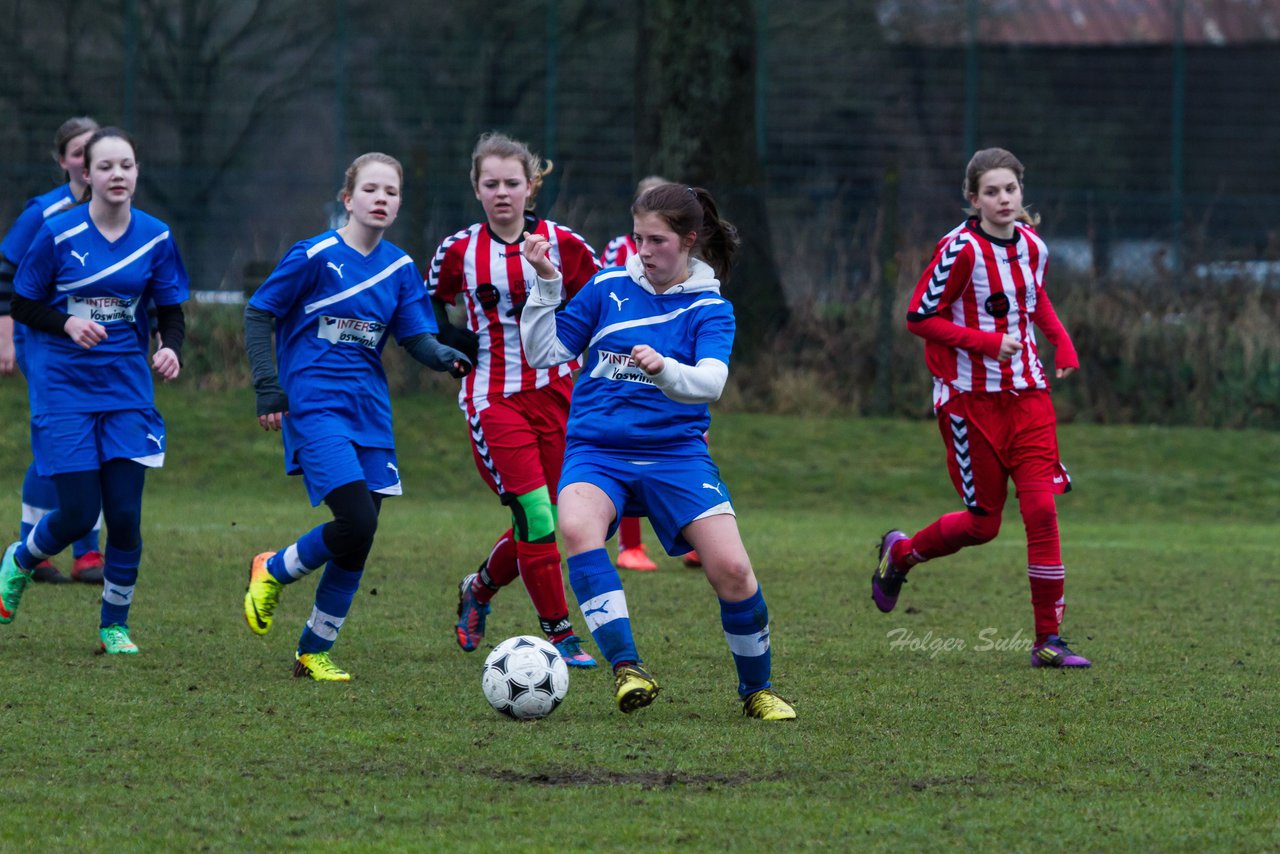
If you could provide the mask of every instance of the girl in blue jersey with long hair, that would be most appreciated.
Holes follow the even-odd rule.
[[[178,377],[185,322],[181,305],[188,296],[189,280],[167,224],[131,206],[139,170],[134,143],[123,130],[109,127],[94,132],[84,148],[89,201],[42,223],[15,276],[13,318],[28,327],[25,345],[28,370],[38,381],[29,384],[32,443],[38,474],[54,478],[59,508],[43,517],[26,538],[8,547],[0,564],[0,623],[12,622],[34,567],[89,532],[102,509],[108,529],[99,638],[103,653],[137,654],[127,626],[142,552],[141,508],[146,469],[163,466],[166,447],[166,425],[154,406],[154,392],[148,364],[152,328],[146,306],[153,303],[161,342],[149,364],[166,381]]]
[[[352,604],[375,536],[382,497],[401,494],[387,379],[380,358],[389,331],[418,362],[461,378],[473,367],[465,355],[436,341],[437,326],[419,273],[410,256],[382,237],[396,218],[401,203],[402,167],[394,157],[375,152],[361,155],[348,167],[340,197],[349,217],[346,225],[295,244],[250,299],[245,314],[246,346],[253,371],[259,425],[268,430],[283,430],[286,473],[302,476],[313,507],[324,501],[335,517],[279,551],[261,553],[252,560],[244,605],[245,620],[254,634],[267,634],[282,588],[323,567],[312,612],[295,651],[294,675],[321,681],[349,681],[350,675],[332,663],[330,652]],[[270,344],[275,331],[275,360]]]
[[[594,640],[613,666],[615,700],[624,714],[651,704],[660,690],[638,654],[619,574],[604,545],[625,515],[647,515],[666,552],[675,557],[696,548],[707,578],[720,600],[721,624],[737,670],[739,695],[745,715],[766,720],[794,720],[794,707],[772,689],[769,620],[765,601],[740,536],[730,496],[703,438],[710,422],[708,404],[721,396],[736,328],[732,306],[720,294],[720,281],[727,276],[738,245],[736,229],[721,218],[708,191],[670,183],[646,190],[632,205],[637,252],[624,267],[601,271],[561,310],[560,275],[547,259],[547,243],[527,234],[523,252],[539,276],[522,314],[521,336],[530,363],[543,368],[586,355],[573,397],[559,497],[559,526],[568,556],[570,582]]]
[[[99,125],[93,118],[82,116],[69,118],[56,130],[52,155],[67,182],[50,191],[29,200],[0,245],[0,375],[12,375],[15,364],[29,380],[23,350],[24,328],[21,324],[15,325],[9,313],[14,273],[44,220],[72,207],[84,197],[87,186],[84,170],[84,147]],[[19,537],[25,539],[38,521],[57,507],[57,491],[52,479],[38,475],[34,462],[28,467],[22,486],[22,514]],[[74,560],[70,578],[81,582],[102,584],[103,560],[99,545],[100,514],[90,533],[72,543]],[[62,583],[69,580],[49,559],[34,567],[32,578],[36,582]]]

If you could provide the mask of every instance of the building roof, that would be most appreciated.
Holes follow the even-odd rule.
[[[997,45],[1119,47],[1172,45],[1177,39],[1177,6],[1183,5],[1182,38],[1190,46],[1224,46],[1280,42],[1280,0],[881,0],[877,12],[889,42],[938,46],[958,46],[966,43],[971,25],[975,23],[978,44]],[[976,12],[976,21],[970,21],[970,12]]]

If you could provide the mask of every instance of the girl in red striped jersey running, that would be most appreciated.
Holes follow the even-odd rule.
[[[499,537],[485,562],[460,582],[456,638],[463,651],[473,651],[482,641],[491,598],[502,587],[521,577],[539,616],[542,629],[570,666],[593,667],[596,661],[583,651],[569,619],[559,552],[556,544],[554,503],[564,452],[566,427],[576,362],[548,369],[532,369],[522,348],[518,325],[521,312],[536,275],[521,251],[525,233],[539,235],[549,241],[551,261],[564,276],[566,295],[573,296],[598,270],[594,250],[573,230],[530,213],[543,179],[553,166],[530,151],[526,145],[498,132],[481,135],[472,155],[471,181],[487,218],[452,235],[441,244],[432,261],[427,284],[444,334],[440,340],[478,352],[474,372],[464,379],[459,402],[467,417],[475,464],[485,482],[511,510],[514,525]],[[460,298],[466,319],[466,332],[449,327],[444,308]]]
[[[1044,369],[1038,357],[1033,322],[1056,347],[1057,378],[1067,378],[1079,368],[1076,352],[1042,285],[1049,251],[1032,226],[1039,222],[1023,208],[1023,164],[1007,150],[992,148],[975,152],[968,165],[962,190],[972,207],[970,219],[945,235],[915,289],[908,314],[908,330],[925,339],[926,362],[934,378],[934,406],[947,455],[948,471],[966,510],[945,515],[911,537],[894,529],[881,539],[878,566],[872,578],[872,597],[881,612],[892,611],[909,570],[918,563],[992,540],[998,534],[1009,478],[1013,480],[1027,537],[1028,569],[1035,628],[1031,666],[1089,667],[1090,661],[1072,651],[1058,633],[1064,610],[1064,574],[1054,496],[1070,490],[1070,479],[1059,458],[1055,414]]]

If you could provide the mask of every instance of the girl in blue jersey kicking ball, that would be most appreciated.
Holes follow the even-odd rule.
[[[389,332],[420,363],[461,378],[473,367],[465,355],[436,341],[437,328],[420,275],[409,254],[382,238],[400,208],[403,171],[397,159],[377,152],[361,155],[348,167],[340,198],[350,216],[346,225],[295,244],[250,299],[245,314],[245,338],[257,395],[258,423],[266,430],[283,430],[286,473],[301,474],[313,507],[324,501],[335,516],[281,551],[260,553],[252,561],[244,605],[245,619],[254,634],[267,634],[282,588],[323,567],[311,615],[302,632],[295,655],[294,675],[321,681],[349,681],[350,675],[333,664],[329,654],[352,604],[374,539],[382,496],[401,494],[387,381],[380,357]],[[275,360],[270,346],[275,331]]]
[[[6,549],[0,569],[0,623],[12,622],[34,567],[91,531],[102,509],[108,529],[99,639],[103,653],[137,654],[127,626],[142,550],[140,525],[145,469],[163,465],[166,447],[164,421],[154,407],[154,392],[148,367],[151,327],[146,305],[154,302],[161,344],[149,362],[165,381],[178,377],[185,324],[181,304],[188,296],[189,280],[167,225],[130,205],[139,175],[135,146],[125,131],[110,127],[97,130],[86,143],[84,161],[90,201],[45,220],[22,259],[15,278],[13,317],[28,327],[25,358],[34,381],[29,386],[33,449],[37,473],[54,478],[59,508],[43,517],[25,538]]]
[[[528,359],[535,367],[550,367],[586,354],[571,406],[559,500],[559,528],[568,556],[570,582],[595,641],[614,668],[616,703],[625,714],[653,703],[660,688],[637,652],[621,579],[604,546],[624,515],[646,515],[668,554],[676,557],[696,548],[708,580],[720,600],[722,627],[736,666],[744,714],[767,720],[795,719],[793,706],[772,690],[768,610],[739,533],[730,496],[703,438],[710,422],[708,404],[721,396],[736,328],[732,306],[720,294],[720,280],[727,275],[739,242],[734,227],[721,219],[707,190],[666,183],[644,192],[632,205],[637,252],[624,266],[599,273],[561,310],[561,276],[547,259],[547,240],[527,233],[523,251],[539,277],[522,313],[521,335]]]

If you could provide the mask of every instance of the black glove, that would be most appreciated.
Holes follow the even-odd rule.
[[[262,416],[274,413],[284,413],[288,411],[289,407],[287,395],[279,385],[277,381],[255,385],[257,415]]]
[[[460,358],[456,359],[450,367],[448,372],[452,377],[460,379],[468,375],[473,369],[473,363],[466,358],[466,354],[458,351]]]
[[[444,324],[436,336],[441,343],[458,351],[467,357],[473,366],[478,360],[479,344],[479,336],[471,330],[451,324]]]

